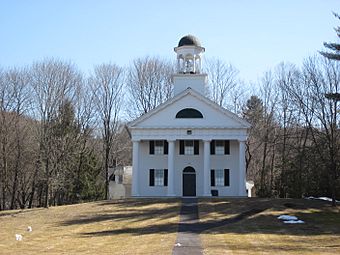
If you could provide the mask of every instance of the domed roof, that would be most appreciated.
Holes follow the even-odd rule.
[[[178,47],[185,46],[194,46],[201,47],[201,43],[199,41],[195,36],[191,35],[187,35],[183,37],[179,40]]]

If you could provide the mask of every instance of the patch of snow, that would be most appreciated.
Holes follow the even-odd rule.
[[[305,223],[304,221],[300,220],[295,216],[289,215],[281,215],[277,217],[279,220],[283,220],[283,223],[288,224],[301,224]]]
[[[295,221],[299,219],[295,216],[285,215],[281,215],[277,217],[278,219],[288,221],[293,221],[291,220]]]
[[[28,232],[32,232],[32,227],[30,226],[28,226],[27,229]]]
[[[15,234],[16,241],[22,241],[23,238],[21,234]]]
[[[301,224],[306,223],[304,221],[300,220],[286,220],[288,221],[283,221],[283,223],[288,224]]]
[[[318,197],[308,196],[310,197],[305,197],[305,199],[314,200],[321,200],[325,201],[332,202],[332,198],[326,197]],[[336,200],[336,203],[340,203],[340,201]]]
[[[182,246],[181,245],[181,243],[177,243],[173,246],[178,247]]]

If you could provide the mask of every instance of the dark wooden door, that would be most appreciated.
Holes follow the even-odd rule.
[[[196,174],[194,173],[183,173],[183,196],[196,196]]]

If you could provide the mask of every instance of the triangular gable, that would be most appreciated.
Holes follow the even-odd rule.
[[[204,128],[238,128],[245,129],[250,127],[250,124],[235,114],[223,108],[204,96],[188,87],[185,91],[168,100],[164,103],[133,121],[128,124],[128,128],[166,128],[185,127],[189,126],[193,128],[197,127]],[[194,108],[202,112],[204,119],[176,119],[175,117],[177,112],[185,108]]]

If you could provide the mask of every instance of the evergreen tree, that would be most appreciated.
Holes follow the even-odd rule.
[[[263,104],[262,100],[258,97],[254,95],[248,99],[246,104],[246,108],[243,113],[245,119],[253,126],[260,122],[263,118],[264,113]]]
[[[340,60],[340,44],[338,43],[328,43],[324,42],[324,46],[331,51],[326,52],[322,51],[320,54],[329,59],[336,60]],[[336,31],[338,37],[340,38],[340,26],[339,26],[335,28],[335,32]],[[338,14],[334,13],[333,13],[335,17],[339,19],[340,21],[340,17]]]

